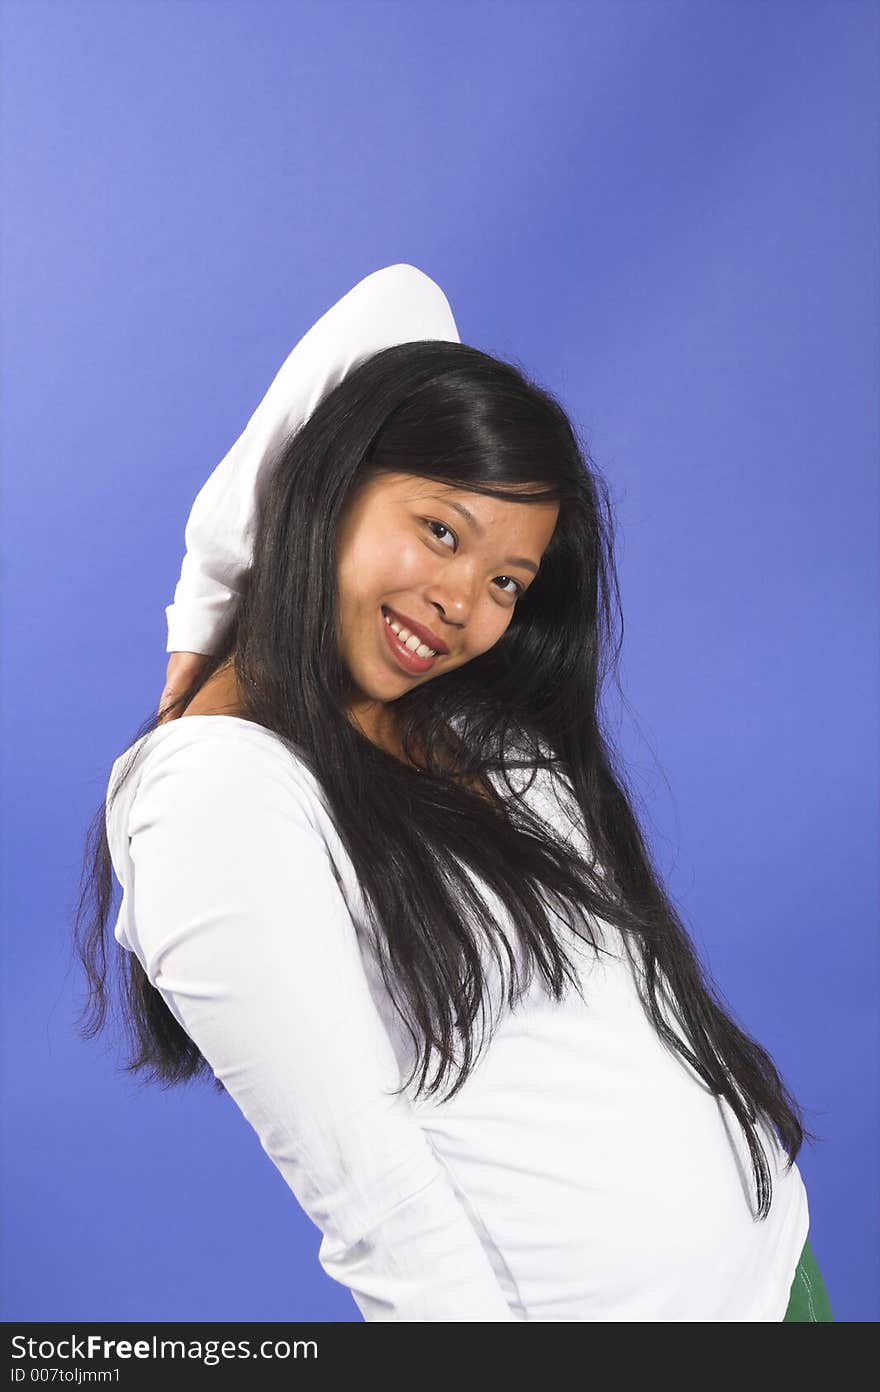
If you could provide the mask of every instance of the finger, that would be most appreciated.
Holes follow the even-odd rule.
[[[164,723],[166,720],[178,718],[182,711],[182,705],[178,705],[173,709],[163,709],[176,699],[178,692],[175,688],[165,688],[162,693],[158,708],[158,723]]]

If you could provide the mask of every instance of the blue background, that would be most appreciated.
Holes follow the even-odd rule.
[[[43,3],[2,5],[3,756],[3,1319],[8,1320],[359,1320],[354,1300],[316,1265],[319,1238],[235,1107],[206,1088],[140,1090],[118,1072],[123,1046],[78,1040],[73,1025],[83,986],[68,945],[86,824],[102,799],[110,766],[158,701],[165,672],[165,616],[182,558],[184,522],[198,488],[238,435],[296,339],[364,274],[399,260],[419,265],[447,291],[463,341],[510,356],[562,397],[613,489],[625,626],[619,730],[648,834],[688,928],[737,1017],[770,1051],[824,1142],[801,1152],[816,1252],[838,1321],[875,1321],[880,1314],[878,808],[878,73],[879,5],[867,1],[431,3]]]

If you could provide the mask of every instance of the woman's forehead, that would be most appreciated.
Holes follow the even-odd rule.
[[[416,500],[430,497],[456,504],[463,513],[492,510],[494,505],[504,506],[509,503],[518,503],[517,494],[543,491],[541,484],[531,483],[504,485],[502,491],[510,497],[505,497],[469,489],[463,484],[453,484],[423,475],[387,472],[376,476],[377,487],[384,493],[402,500]],[[546,500],[537,502],[532,498],[530,504],[548,509],[557,506],[557,501],[548,494]]]

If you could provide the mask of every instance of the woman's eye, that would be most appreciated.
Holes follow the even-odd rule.
[[[519,582],[510,577],[502,576],[495,578],[504,580],[516,587],[511,591],[505,591],[514,598],[517,598],[523,591],[524,587],[519,584]]]
[[[512,577],[500,576],[495,580],[503,580],[514,589],[505,589],[505,593],[515,599],[524,593],[525,587]],[[435,519],[422,519],[430,529],[438,528],[440,532],[447,534],[455,544],[456,539],[455,534],[447,525]],[[438,541],[444,541],[445,539],[432,530],[432,534]],[[455,550],[454,545],[449,549]]]
[[[446,525],[435,520],[427,519],[423,519],[427,524],[431,528],[435,527],[439,528],[450,536],[455,540],[454,533]],[[437,537],[437,533],[432,533],[439,540],[444,540],[441,537]]]

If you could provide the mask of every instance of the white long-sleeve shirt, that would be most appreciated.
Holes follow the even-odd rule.
[[[289,742],[250,721],[228,716],[184,716],[145,735],[106,824],[114,867],[124,892],[114,936],[140,963],[251,1125],[300,1204],[322,1233],[318,1259],[328,1274],[348,1287],[366,1320],[467,1321],[781,1321],[809,1223],[806,1189],[768,1129],[761,1128],[775,1178],[770,1216],[755,1222],[751,1160],[738,1122],[682,1059],[664,1047],[638,998],[631,962],[616,928],[597,920],[609,956],[597,957],[571,932],[565,944],[581,971],[584,995],[553,1002],[536,971],[532,986],[513,1011],[500,1008],[495,1036],[460,1092],[452,1100],[390,1094],[410,1072],[413,1046],[393,1010],[373,954],[360,889],[318,783]],[[169,649],[205,650],[222,618],[221,591],[231,593],[248,548],[234,528],[247,516],[259,464],[257,445],[236,455],[250,466],[246,485],[230,465],[212,496],[212,524],[191,517],[187,537],[207,544],[184,569],[169,618],[177,625]],[[333,314],[368,286],[374,311],[400,326],[394,291],[403,288],[420,337],[442,337],[430,325],[452,320],[442,292],[412,267],[394,267],[366,279],[334,307]],[[586,846],[574,803],[560,779],[541,772],[526,797],[563,834]],[[306,355],[299,354],[299,399],[312,402]],[[394,341],[370,323],[371,352]],[[494,914],[507,912],[486,884],[479,885]],[[411,303],[423,290],[433,309],[421,317]],[[111,790],[128,760],[128,750],[112,765]],[[213,593],[209,576],[220,560],[227,568]],[[260,422],[262,441],[274,438],[268,410]]]

